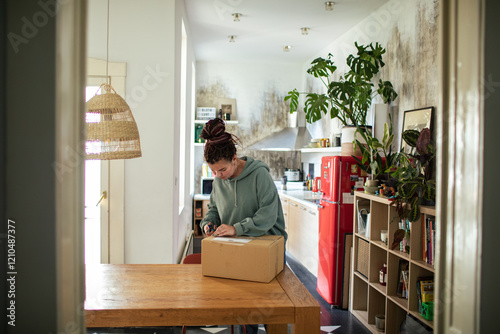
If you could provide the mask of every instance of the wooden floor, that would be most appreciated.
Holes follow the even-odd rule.
[[[363,325],[346,310],[332,309],[316,291],[316,277],[290,255],[287,253],[287,262],[294,273],[319,303],[321,306],[321,325],[323,329],[322,333],[345,334],[351,333],[356,334],[366,334],[370,333]],[[122,333],[133,334],[181,334],[181,327],[151,327],[149,328],[93,328],[87,330],[87,334]],[[229,326],[220,326],[218,327],[209,327],[205,328],[193,327],[189,327],[187,333],[190,334],[201,334],[212,333],[227,334],[231,333]],[[259,333],[265,333],[264,329],[261,325]],[[235,333],[240,333],[236,328]],[[331,327],[333,326],[341,326],[339,327]]]

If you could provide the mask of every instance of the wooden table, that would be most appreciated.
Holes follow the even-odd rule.
[[[248,324],[268,324],[268,333],[287,333],[287,324],[292,324],[292,332],[301,334],[320,333],[320,306],[287,266],[271,283],[260,283],[202,276],[200,264],[162,265],[116,265],[104,264],[86,267],[86,299],[85,306],[87,327],[114,327],[227,325]]]

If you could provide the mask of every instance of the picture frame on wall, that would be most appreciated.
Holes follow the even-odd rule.
[[[236,120],[236,99],[230,98],[218,98],[217,103],[218,101],[218,108],[222,113],[223,118],[226,120]]]
[[[432,122],[434,107],[430,106],[432,107],[427,107],[418,109],[410,110],[404,112],[403,125],[401,133],[407,130],[416,130],[420,131],[425,128],[429,128],[432,134]],[[402,151],[408,153],[410,150],[410,148],[403,139],[401,134],[401,149]]]

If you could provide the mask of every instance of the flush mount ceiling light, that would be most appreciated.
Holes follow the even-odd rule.
[[[234,13],[232,14],[233,18],[234,23],[235,22],[239,22],[240,20],[240,16],[242,16],[242,14],[240,13]]]
[[[325,1],[325,10],[328,11],[333,11],[333,9],[335,2],[331,1],[327,1],[326,3]]]
[[[283,52],[290,52],[290,51],[292,47],[293,46],[287,45],[283,47]]]
[[[235,35],[229,35],[228,38],[229,38],[229,42],[234,43],[237,36]]]
[[[302,27],[301,30],[302,35],[308,35],[309,31],[309,28],[307,27]]]
[[[85,147],[86,159],[93,160],[108,160],[137,158],[142,156],[139,133],[138,128],[129,106],[125,101],[113,88],[109,83],[108,69],[109,57],[109,0],[108,0],[107,29],[106,76],[107,83],[101,85],[98,91],[102,89],[102,94],[96,94],[87,102],[86,123],[87,130]]]

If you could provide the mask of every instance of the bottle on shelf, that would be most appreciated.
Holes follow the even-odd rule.
[[[386,286],[387,282],[386,275],[387,277],[387,265],[384,263],[382,268],[379,271],[379,282],[382,286]]]

